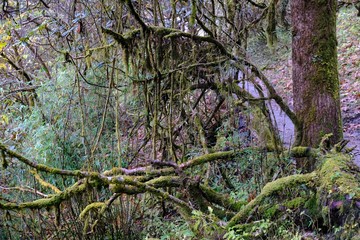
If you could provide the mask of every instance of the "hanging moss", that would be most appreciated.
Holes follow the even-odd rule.
[[[235,0],[228,0],[226,1],[228,12],[228,17],[231,21],[232,20],[235,18],[235,13],[236,5],[234,1]]]

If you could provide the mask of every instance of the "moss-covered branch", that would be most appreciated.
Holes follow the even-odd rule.
[[[48,198],[44,198],[29,202],[19,203],[21,204],[15,203],[1,203],[0,201],[0,209],[9,210],[33,209],[41,209],[54,206],[58,206],[61,203],[66,200],[68,200],[74,196],[86,191],[88,184],[84,181],[79,181],[72,186],[68,188],[64,191],[60,193],[52,195],[52,196]]]
[[[278,218],[285,214],[287,209],[295,210],[299,211],[293,211],[291,217],[294,221],[301,218],[301,212],[305,213],[310,217],[312,222],[320,222],[325,225],[333,224],[342,225],[356,221],[360,216],[360,169],[352,163],[350,158],[347,154],[333,152],[322,156],[318,155],[323,163],[319,165],[317,170],[308,174],[288,176],[269,183],[264,187],[259,195],[238,212],[229,222],[227,226],[230,228],[236,225],[240,229],[243,224],[261,219],[271,219]],[[303,148],[297,148],[303,157],[303,152],[309,153],[309,149]]]
[[[89,176],[89,173],[81,171],[76,171],[66,170],[50,167],[43,164],[39,164],[33,161],[32,161],[25,157],[7,148],[4,144],[0,142],[0,150],[1,150],[8,156],[13,157],[17,159],[27,165],[39,171],[47,172],[53,174],[68,176],[82,177],[86,177]]]
[[[216,204],[232,211],[237,212],[244,206],[248,203],[245,201],[237,201],[233,200],[230,196],[218,193],[209,187],[202,184],[200,184],[200,188],[204,196],[208,201]]]
[[[96,209],[102,208],[106,206],[106,203],[102,202],[96,202],[92,203],[86,206],[80,214],[79,217],[82,221],[88,213],[93,210]]]
[[[235,216],[231,218],[227,225],[228,228],[263,219],[273,219],[287,209],[296,210],[293,214],[299,214],[304,209],[314,221],[323,217],[325,221],[348,221],[348,216],[355,218],[360,216],[360,170],[352,164],[350,158],[346,155],[332,150],[321,156],[320,150],[298,147],[292,150],[293,156],[299,156],[318,157],[320,163],[317,170],[307,174],[292,175],[278,179],[265,185],[259,195],[250,202],[237,202],[225,195],[219,193],[200,183],[200,178],[195,181],[183,175],[183,170],[213,161],[235,157],[236,152],[232,151],[211,153],[200,156],[178,165],[171,163],[171,167],[165,163],[163,169],[157,169],[152,165],[132,171],[124,169],[114,169],[103,174],[94,172],[82,172],[76,174],[70,171],[63,175],[78,176],[85,178],[64,191],[45,198],[23,203],[0,203],[0,209],[10,210],[31,209],[37,209],[60,205],[64,201],[78,194],[85,192],[88,186],[107,186],[116,194],[120,193],[135,194],[148,192],[179,207],[185,218],[189,218],[195,209],[185,200],[176,197],[159,188],[173,187],[182,188],[186,190],[193,201],[199,204],[198,208],[206,214],[209,206],[214,210],[214,214],[218,216],[231,216],[237,212]],[[1,143],[0,148],[8,156],[15,157],[26,164],[36,169],[41,170],[37,164],[9,150]],[[109,205],[106,203],[91,203],[82,212],[79,218],[83,219],[91,211],[95,209],[103,209]],[[45,168],[45,171],[53,174],[64,173],[60,169]],[[337,214],[336,220],[331,220],[332,214]],[[126,173],[131,175],[116,175],[120,173]],[[295,219],[301,216],[294,216]]]
[[[154,195],[162,198],[163,200],[172,202],[173,203],[178,206],[185,217],[189,217],[191,214],[191,212],[196,210],[184,201],[180,199],[173,196],[167,192],[161,190],[151,186],[147,184],[136,181],[135,181],[131,178],[126,176],[120,177],[105,177],[99,176],[102,181],[107,184],[124,185],[129,185],[135,187],[141,191],[148,192],[154,194]]]
[[[236,156],[236,152],[232,151],[225,151],[223,152],[219,152],[207,154],[197,157],[184,163],[180,164],[179,168],[182,170],[183,170],[199,165],[209,162],[217,160],[221,160],[228,159]]]
[[[295,147],[291,149],[290,154],[293,157],[297,158],[312,157],[316,158],[320,156],[320,151],[317,149],[312,148],[308,147],[304,147],[300,146],[299,147]]]
[[[313,173],[307,174],[294,175],[278,179],[265,185],[260,194],[254,199],[250,202],[237,214],[228,222],[228,227],[231,227],[238,223],[242,223],[248,218],[250,213],[256,208],[260,207],[263,202],[266,198],[270,196],[275,195],[275,196],[283,191],[288,188],[297,187],[302,184],[313,187],[317,174],[314,171]]]
[[[226,151],[222,152],[218,152],[201,155],[181,164],[177,167],[168,167],[160,169],[156,169],[150,165],[145,167],[141,167],[132,169],[118,168],[114,168],[108,171],[105,171],[103,175],[107,176],[122,175],[140,175],[153,176],[170,175],[175,173],[177,169],[182,171],[202,164],[213,161],[219,160],[230,159],[234,157],[237,153],[233,151]]]
[[[40,175],[35,171],[30,171],[38,182],[44,187],[47,188],[51,189],[53,192],[57,193],[61,193],[61,191],[55,186],[49,183],[42,179]]]

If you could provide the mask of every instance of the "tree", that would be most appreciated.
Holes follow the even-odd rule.
[[[23,21],[22,12],[40,7],[26,23],[36,28],[24,26],[18,39],[38,48],[37,52],[18,44],[8,44],[3,50],[3,59],[12,59],[18,65],[28,63],[22,68],[14,68],[18,77],[24,78],[23,72],[32,72],[40,74],[29,74],[29,82],[40,81],[34,90],[39,96],[33,108],[17,111],[18,103],[11,99],[16,81],[7,87],[5,96],[12,107],[5,112],[14,120],[1,122],[5,129],[14,129],[13,136],[3,130],[4,142],[0,142],[0,151],[5,174],[16,176],[1,179],[0,217],[9,225],[7,235],[19,231],[30,231],[35,239],[45,229],[49,238],[61,237],[100,238],[107,236],[133,237],[131,227],[136,228],[139,223],[144,226],[155,215],[178,217],[170,208],[174,206],[196,235],[214,239],[227,234],[229,238],[236,237],[264,238],[280,234],[279,229],[287,227],[287,223],[296,224],[302,229],[323,227],[323,231],[347,237],[355,235],[359,226],[350,224],[360,215],[357,207],[360,197],[357,170],[351,167],[349,157],[340,152],[344,146],[338,144],[334,149],[301,147],[285,151],[278,140],[268,102],[274,100],[293,122],[300,137],[303,130],[302,122],[281,97],[264,74],[247,56],[248,38],[260,32],[266,18],[271,21],[266,31],[270,47],[275,46],[276,14],[275,10],[277,1],[187,1],[136,1],[126,0],[84,1],[67,1],[64,10],[58,2],[35,5],[21,12],[11,5],[4,5],[11,17],[9,21]],[[295,174],[288,156],[317,158],[322,164],[313,173]],[[40,59],[48,59],[49,74],[41,75],[41,62],[38,57],[39,66],[21,57],[26,51],[46,54]],[[249,145],[252,139],[242,137],[240,133],[247,126],[238,120],[246,117],[253,120],[252,130],[257,131],[258,142]],[[252,85],[255,91],[247,91],[246,84]],[[330,139],[326,134],[322,139],[323,144]],[[228,192],[233,192],[237,198],[229,197]],[[40,17],[45,25],[38,25]],[[132,209],[135,214],[125,215]],[[52,53],[59,58],[51,59]],[[120,235],[114,234],[117,228]]]
[[[294,108],[301,125],[301,130],[297,140],[296,145],[315,147],[319,145],[321,138],[326,134],[333,134],[330,141],[332,145],[338,142],[342,139],[342,121],[341,117],[337,55],[336,24],[336,18],[337,0],[331,0],[324,1],[320,0],[300,0],[291,2],[292,14],[292,53],[293,75]]]

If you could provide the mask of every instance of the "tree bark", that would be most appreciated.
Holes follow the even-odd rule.
[[[295,145],[314,147],[318,146],[322,137],[326,134],[331,133],[334,135],[330,138],[331,145],[339,142],[342,138],[342,124],[340,106],[339,82],[337,64],[336,16],[336,0],[295,0],[291,1],[293,30],[292,35],[292,49],[293,79],[294,109],[302,125],[302,131],[297,133],[298,135]]]

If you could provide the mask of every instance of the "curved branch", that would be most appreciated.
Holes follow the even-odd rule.
[[[248,204],[229,221],[227,227],[231,227],[238,223],[242,223],[248,218],[250,213],[256,208],[268,197],[277,193],[284,191],[284,189],[302,184],[311,185],[317,176],[316,171],[308,174],[303,174],[293,175],[286,177],[278,179],[265,185],[260,194]]]
[[[25,157],[7,148],[4,144],[0,142],[0,150],[1,150],[9,156],[13,157],[17,159],[27,165],[39,171],[47,172],[49,173],[67,176],[83,177],[87,177],[90,176],[90,173],[76,170],[77,171],[66,170],[50,167],[43,164],[39,164],[33,161],[32,161]]]

